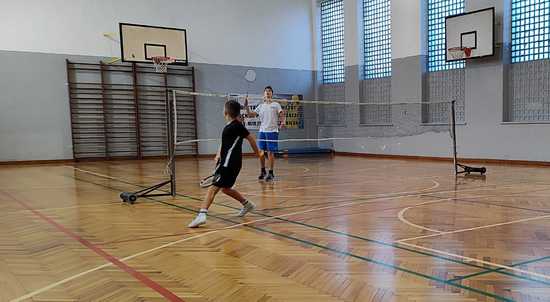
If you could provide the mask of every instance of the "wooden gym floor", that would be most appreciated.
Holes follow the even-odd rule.
[[[163,179],[164,162],[159,160],[80,163],[74,165],[0,166],[0,301],[378,301],[550,301],[550,167],[490,166],[486,179],[475,177],[454,179],[448,162],[440,162],[342,157],[279,160],[278,179],[273,185],[257,182],[257,160],[247,158],[237,187],[259,206],[254,213],[244,218],[235,217],[239,205],[221,194],[211,209],[207,226],[193,230],[185,227],[194,216],[204,192],[198,186],[198,180],[212,169],[212,160],[177,160],[178,198],[145,199],[132,206],[120,203],[120,191],[131,191]]]

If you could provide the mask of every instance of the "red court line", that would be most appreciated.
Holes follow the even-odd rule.
[[[19,200],[11,194],[3,192],[10,197],[16,202],[26,209],[30,211],[38,217],[50,224],[71,238],[72,238],[121,269],[142,283],[160,294],[169,301],[178,302],[185,302],[183,300],[167,289],[124,263],[114,256],[111,255],[97,246],[66,228],[49,217],[36,210],[26,203],[26,202]]]

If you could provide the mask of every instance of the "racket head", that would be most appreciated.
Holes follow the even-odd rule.
[[[215,183],[215,176],[217,175],[211,175],[201,180],[199,184],[201,188],[207,188],[211,186]]]
[[[218,160],[217,164],[216,162],[216,167],[214,170],[213,174],[209,176],[202,179],[199,184],[201,188],[207,188],[211,186],[217,182],[220,178],[221,177],[219,173],[218,174],[218,170],[220,166],[220,160]]]

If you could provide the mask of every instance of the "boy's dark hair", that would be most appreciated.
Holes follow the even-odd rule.
[[[232,118],[236,118],[240,116],[241,104],[234,100],[230,100],[225,103],[225,110],[228,115]]]
[[[264,92],[265,90],[269,90],[273,93],[274,93],[273,88],[271,86],[267,86],[264,88]]]

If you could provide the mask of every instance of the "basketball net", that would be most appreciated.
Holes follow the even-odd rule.
[[[157,56],[151,58],[155,67],[155,71],[159,73],[166,73],[168,69],[168,64],[174,63],[175,62],[175,58],[162,56]]]
[[[448,48],[448,52],[452,59],[456,60],[460,59],[471,58],[472,48],[470,48],[464,47],[466,48],[458,47]]]

